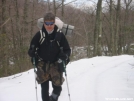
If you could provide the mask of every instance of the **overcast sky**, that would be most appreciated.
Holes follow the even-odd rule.
[[[73,1],[76,1],[70,4],[73,4],[74,6],[78,6],[82,4],[89,5],[95,5],[96,4],[98,0],[76,0],[78,1],[72,0],[65,0],[65,4],[66,3]]]
[[[82,3],[88,4],[92,4],[90,5],[96,4],[98,0],[65,0],[65,3],[68,3],[72,1],[76,1],[70,4],[73,4],[75,5],[80,4],[84,4]],[[55,1],[59,1],[61,0],[57,0]],[[43,0],[46,1],[48,0]],[[53,0],[49,0],[51,1]]]

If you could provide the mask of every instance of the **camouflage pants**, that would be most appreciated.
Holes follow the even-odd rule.
[[[64,82],[63,73],[61,72],[60,71],[58,67],[58,63],[56,62],[52,64],[45,63],[42,61],[40,61],[37,66],[37,73],[36,71],[37,76],[36,79],[39,84],[40,84],[48,80],[51,80],[53,84],[57,86],[61,86],[63,83]]]

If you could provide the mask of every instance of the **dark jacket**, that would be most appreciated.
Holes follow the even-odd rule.
[[[45,39],[42,44],[39,43],[40,37],[41,39],[40,31],[37,32],[33,38],[30,44],[29,52],[31,50],[33,45],[34,45],[34,48],[36,48],[37,53],[40,58],[43,59],[44,62],[51,62],[51,63],[56,61],[58,60],[58,56],[60,52],[60,47],[63,47],[63,51],[66,55],[70,56],[71,50],[67,40],[65,36],[62,32],[59,31],[57,32],[58,27],[55,25],[53,33],[49,34],[47,32],[45,28],[44,27],[43,25],[42,30],[45,34]],[[57,41],[57,39],[60,45],[59,47]]]

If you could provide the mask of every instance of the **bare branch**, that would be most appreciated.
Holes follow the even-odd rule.
[[[9,17],[0,27],[0,28],[4,26],[10,19]]]
[[[78,0],[74,0],[65,4],[64,5],[64,6],[74,2]],[[55,8],[57,9],[61,7],[62,3],[60,4]]]
[[[70,2],[63,5],[67,5],[73,2],[74,2],[78,0],[74,0]]]
[[[124,4],[125,3],[127,7],[131,4],[132,0],[127,0],[129,1],[125,0],[124,0]]]

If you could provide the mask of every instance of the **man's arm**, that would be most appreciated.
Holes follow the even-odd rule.
[[[28,53],[30,57],[34,57],[35,55],[36,49],[39,47],[40,43],[39,45],[40,33],[38,31],[33,38],[32,38],[28,52]]]
[[[71,50],[68,42],[64,34],[63,33],[61,39],[60,43],[60,47],[63,47],[63,51],[65,55],[66,54],[68,58],[70,56],[71,52]]]

